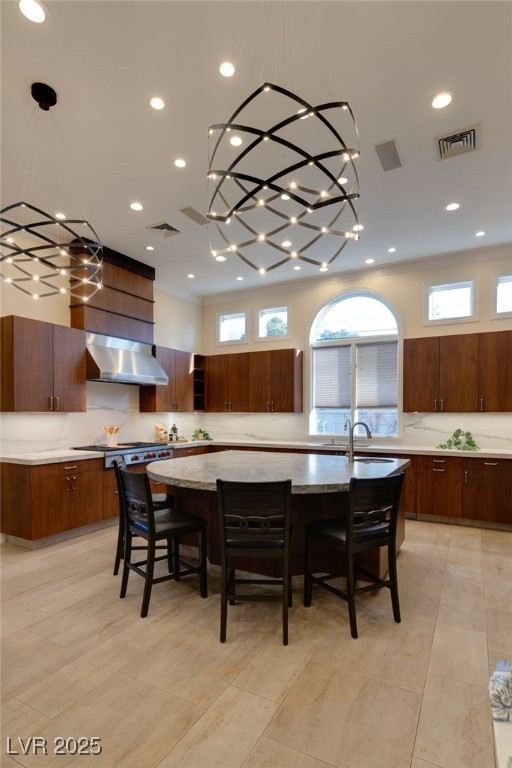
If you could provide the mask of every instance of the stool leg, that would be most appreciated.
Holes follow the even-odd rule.
[[[312,591],[311,568],[311,541],[308,535],[305,533],[304,558],[304,597],[303,602],[305,607],[310,607],[312,602]]]
[[[392,543],[388,548],[388,559],[389,577],[391,581],[391,585],[390,589],[392,602],[393,614],[395,622],[400,623],[401,619],[398,590],[398,586],[396,562],[396,551],[395,547]]]
[[[355,600],[355,595],[354,591],[355,587],[355,582],[353,562],[353,557],[351,554],[347,554],[346,561],[346,571],[347,593],[347,597],[349,613],[349,618],[351,631],[351,635],[354,639],[358,637],[357,630]]]
[[[124,544],[125,544],[124,527],[124,517],[122,513],[120,513],[119,520],[118,536],[116,549],[115,562],[114,566],[113,575],[117,575],[119,571],[120,563],[123,556]]]
[[[220,632],[220,642],[224,643],[226,639],[227,623],[227,593],[228,567],[227,558],[224,558],[221,569],[221,609]]]
[[[208,598],[207,577],[207,568],[206,545],[206,538],[205,531],[204,529],[199,532],[199,541],[200,573],[200,593],[202,598]]]
[[[176,536],[173,540],[174,558],[174,577],[176,581],[179,581],[181,577],[180,570],[180,544],[179,540]]]
[[[155,545],[154,541],[148,541],[147,559],[143,599],[141,611],[141,617],[143,618],[147,616],[153,583],[154,571],[155,549]]]

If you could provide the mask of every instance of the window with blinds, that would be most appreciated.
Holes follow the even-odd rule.
[[[347,420],[365,422],[374,436],[394,436],[398,434],[398,327],[393,313],[382,298],[366,292],[356,295],[352,291],[330,303],[318,313],[311,334],[312,376],[312,397],[310,417],[310,432],[314,434],[326,433],[334,435],[347,433]],[[357,427],[356,435],[363,435],[365,430]]]

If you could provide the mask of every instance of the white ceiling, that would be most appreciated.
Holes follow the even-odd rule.
[[[47,2],[48,20],[40,26],[24,19],[15,2],[1,1],[2,86],[2,207],[24,198],[51,213],[63,207],[59,194],[82,208],[67,215],[86,215],[105,245],[157,268],[157,285],[183,295],[196,297],[317,276],[319,268],[303,264],[299,273],[286,264],[263,277],[233,256],[221,265],[210,256],[207,227],[197,225],[179,211],[188,206],[207,214],[208,126],[227,120],[241,102],[266,80],[287,87],[313,104],[339,99],[349,101],[357,121],[361,149],[359,220],[365,227],[359,242],[350,242],[330,268],[331,274],[367,268],[365,258],[375,258],[375,267],[442,254],[452,254],[512,243],[512,3],[505,1],[431,2],[343,1],[278,2],[137,0]],[[480,149],[439,162],[433,139],[478,124]],[[58,103],[48,114],[40,111],[30,95],[30,85],[37,80],[50,84],[58,93]],[[395,139],[404,167],[384,173],[374,148],[377,143]],[[454,102],[445,110],[432,110],[429,98],[445,89],[455,92]],[[181,232],[168,238],[145,227],[165,220]],[[219,75],[218,66],[229,59],[238,67],[230,80]],[[166,108],[158,113],[148,105],[154,94],[165,99]],[[28,147],[38,146],[36,169],[27,161]],[[50,134],[36,134],[37,126],[51,116]],[[460,210],[447,214],[442,208],[453,199],[462,203]],[[172,161],[179,156],[187,159],[186,169],[177,169]],[[136,214],[128,206],[135,199],[145,206]],[[475,238],[476,230],[485,230],[485,237]],[[68,167],[74,182],[65,179]],[[48,149],[54,140],[58,151]]]

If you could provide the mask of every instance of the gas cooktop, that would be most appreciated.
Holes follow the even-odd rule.
[[[112,447],[102,444],[72,447],[73,450],[98,451],[105,452],[109,451],[120,452],[120,450],[127,450],[148,447],[153,447],[157,448],[166,444],[159,444],[151,442],[137,442],[132,442],[119,443],[117,446]]]
[[[135,441],[132,442],[120,443],[116,446],[110,447],[103,444],[95,445],[73,447],[74,450],[95,451],[101,452],[105,454],[105,467],[109,468],[113,466],[113,462],[116,457],[122,456],[128,465],[144,463],[154,460],[172,458],[172,446],[164,443],[139,442]]]

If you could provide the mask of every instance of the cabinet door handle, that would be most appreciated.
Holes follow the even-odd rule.
[[[480,399],[480,411],[484,411],[484,399],[482,396]]]
[[[435,468],[434,466],[433,471],[434,472],[446,472],[446,469],[444,468]]]
[[[72,491],[76,491],[76,476],[71,476],[71,480],[72,480],[74,484],[71,488]]]
[[[70,478],[68,477],[66,477],[66,483],[65,492],[69,492],[70,488],[69,489],[69,484]]]
[[[271,411],[274,412],[275,410],[275,406],[274,401],[271,401]]]
[[[444,411],[444,399],[441,399],[440,402],[440,411]]]
[[[464,472],[464,483],[467,484],[468,482],[468,472],[466,469]]]
[[[53,411],[53,398],[52,396],[48,396],[48,410]]]
[[[438,403],[437,399],[438,398],[434,399],[434,411],[438,412],[436,411],[438,410],[437,403]]]
[[[267,401],[267,406],[266,408],[267,412],[270,412],[270,401]]]
[[[490,462],[484,461],[484,465],[487,466],[499,466],[499,462]]]
[[[60,399],[57,395],[54,399],[55,401],[55,411],[59,411],[60,409]]]

